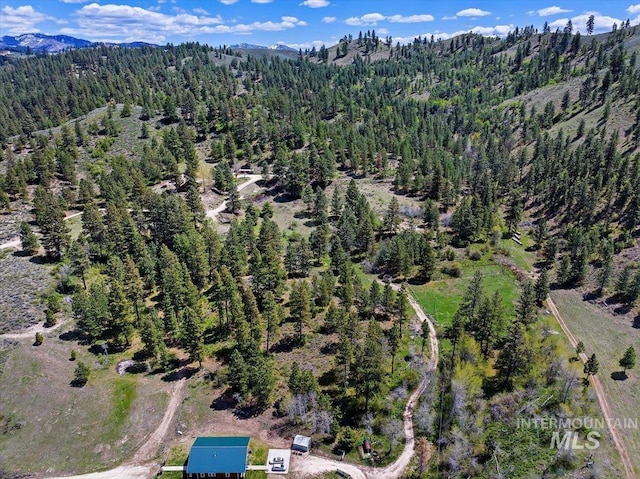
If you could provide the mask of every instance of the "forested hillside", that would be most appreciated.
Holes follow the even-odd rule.
[[[498,460],[515,477],[575,475],[589,457],[548,449],[549,432],[522,431],[514,425],[518,411],[532,411],[537,399],[551,397],[535,413],[571,417],[596,412],[588,388],[581,388],[572,358],[541,312],[550,288],[582,288],[632,313],[640,293],[640,72],[636,63],[640,32],[627,24],[608,34],[591,37],[573,33],[570,25],[558,32],[517,29],[502,40],[468,33],[445,42],[426,38],[398,46],[370,31],[288,61],[275,56],[241,56],[228,49],[194,44],[142,49],[94,48],[20,59],[2,58],[0,65],[0,223],[0,243],[19,234],[24,252],[56,265],[57,293],[68,298],[66,311],[51,300],[43,314],[51,326],[65,315],[72,317],[83,348],[107,343],[117,353],[135,352],[157,371],[172,371],[184,361],[209,369],[237,407],[252,416],[268,410],[315,435],[329,447],[354,450],[364,432],[382,442],[387,463],[398,453],[403,402],[422,376],[428,330],[411,320],[410,287],[463,277],[465,289],[450,316],[435,314],[443,344],[440,367],[420,403],[417,420],[418,432],[434,444],[434,460],[406,473],[416,478],[446,471],[449,477],[492,477]],[[510,256],[506,242],[521,244],[523,229],[532,239],[526,251],[536,268],[527,268]],[[592,477],[616,477],[621,472],[611,451],[603,451]],[[259,194],[243,195],[238,189],[240,169],[262,174]],[[226,226],[203,203],[212,193],[226,196]],[[283,227],[280,213],[289,206],[303,227]],[[74,211],[81,213],[81,226],[72,232],[64,218]]]

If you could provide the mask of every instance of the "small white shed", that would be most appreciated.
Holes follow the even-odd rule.
[[[308,453],[311,448],[311,438],[306,436],[296,435],[294,438],[292,446],[292,450],[303,453]]]

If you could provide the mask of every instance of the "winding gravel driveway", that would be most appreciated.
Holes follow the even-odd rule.
[[[355,479],[395,479],[401,477],[413,456],[415,452],[415,437],[413,423],[413,416],[415,407],[420,397],[424,391],[430,379],[430,375],[425,375],[420,383],[410,396],[406,403],[403,415],[403,421],[405,436],[405,444],[402,452],[395,462],[383,468],[362,467],[317,456],[309,455],[300,459],[296,458],[294,465],[294,470],[304,475],[311,475],[333,471],[340,469],[348,473]],[[429,334],[431,356],[427,366],[427,371],[435,371],[438,361],[438,341],[434,325],[411,294],[407,296],[420,324],[426,321],[429,327],[430,335]]]

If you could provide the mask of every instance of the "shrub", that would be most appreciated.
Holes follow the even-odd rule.
[[[455,251],[451,248],[447,248],[443,253],[444,259],[448,261],[453,261],[455,258]]]
[[[34,345],[36,346],[40,346],[43,342],[44,338],[42,334],[38,332],[38,333],[35,334],[35,340]]]
[[[74,378],[71,384],[77,387],[81,387],[85,385],[88,381],[91,372],[89,368],[86,364],[81,361],[79,361],[77,366],[74,371]]]
[[[50,309],[46,309],[45,312],[45,321],[44,326],[48,328],[52,327],[56,324],[57,320],[55,313]]]
[[[477,261],[481,259],[482,255],[481,251],[476,248],[467,248],[467,254],[470,259],[474,261]]]
[[[70,361],[75,361],[77,358],[77,351],[75,350],[71,350],[70,357]]]
[[[62,296],[57,293],[53,293],[48,295],[46,300],[47,306],[48,309],[55,313],[59,312],[61,310],[62,302]]]
[[[356,447],[357,447],[359,440],[357,432],[349,426],[345,426],[341,431],[339,444],[341,448],[345,449],[346,451],[350,451]]]
[[[440,269],[443,273],[455,278],[460,278],[462,275],[462,268],[457,264],[453,264],[449,266],[444,266]]]

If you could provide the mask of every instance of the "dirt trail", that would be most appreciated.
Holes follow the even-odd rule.
[[[13,239],[7,242],[0,244],[0,250],[12,248],[16,248],[20,247],[21,243],[20,238],[13,238]]]
[[[12,248],[17,248],[21,249],[21,241],[19,237],[14,237],[14,238],[4,243],[0,244],[0,250]],[[72,214],[65,216],[64,220],[66,221],[71,219],[82,215],[82,212],[77,212]]]
[[[296,459],[294,468],[297,472],[307,475],[311,475],[340,469],[348,473],[355,479],[394,479],[400,477],[408,465],[415,452],[415,435],[413,425],[413,415],[416,404],[428,384],[429,378],[426,374],[420,383],[410,396],[404,408],[403,421],[405,436],[405,443],[403,451],[395,462],[383,468],[361,467],[350,464],[329,459],[310,455],[300,460]],[[414,298],[409,294],[408,299],[416,314],[419,325],[426,320],[430,331],[430,339],[431,355],[426,371],[435,371],[438,361],[438,343],[435,328],[432,322]]]
[[[45,327],[43,323],[34,325],[23,331],[18,333],[10,333],[0,334],[0,339],[19,339],[34,338],[36,333],[41,333],[45,334],[49,332],[57,329],[67,323],[67,321],[59,321],[53,326],[49,327]]]
[[[620,455],[625,471],[626,479],[635,479],[633,467],[626,447],[616,428],[612,425],[615,419],[608,403],[607,397],[598,376],[594,375],[591,379],[604,416],[607,421],[609,431],[616,448]],[[548,295],[547,300],[549,308],[554,315],[573,347],[576,348],[578,343],[561,316],[552,298]],[[588,359],[585,353],[580,353],[580,358],[584,364]]]
[[[130,461],[131,464],[140,464],[151,459],[159,448],[167,434],[175,413],[182,402],[184,394],[184,389],[186,382],[184,377],[175,382],[170,393],[170,399],[166,410],[162,420],[154,432],[149,434],[145,442],[138,450]]]
[[[250,179],[242,183],[237,186],[237,190],[240,191],[262,179],[262,175],[251,174],[242,176]],[[225,210],[228,200],[225,200],[219,205],[215,208],[206,211],[206,216],[213,219],[220,213]]]

